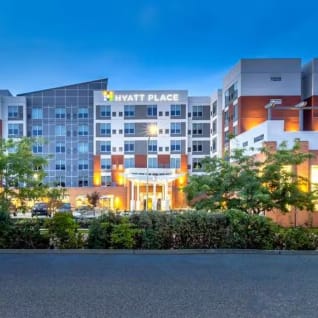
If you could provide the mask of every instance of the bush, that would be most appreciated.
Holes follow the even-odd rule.
[[[23,248],[28,249],[43,248],[41,249],[49,248],[49,239],[47,233],[41,233],[40,229],[42,223],[37,220],[20,220],[15,223],[14,230],[13,230],[11,246],[13,248]]]
[[[129,223],[128,219],[124,218],[123,217],[122,222],[122,223],[115,225],[114,224],[113,230],[111,234],[111,247],[114,248],[123,248],[130,249],[135,247],[137,234],[140,233],[140,230],[135,228],[134,224]]]
[[[143,212],[138,215],[131,216],[130,220],[134,225],[141,230],[137,238],[137,242],[136,247],[140,248],[151,249],[166,249],[173,248],[175,243],[175,226],[176,216],[154,211],[155,212]]]
[[[10,248],[11,246],[11,242],[14,226],[14,225],[10,217],[9,213],[5,212],[0,210],[0,248]]]
[[[111,245],[111,233],[113,228],[112,224],[106,221],[100,220],[94,220],[91,224],[89,228],[89,231],[87,243],[88,248],[99,249],[106,249],[110,247]]]
[[[83,240],[82,236],[78,231],[78,226],[70,213],[56,213],[52,219],[46,221],[46,225],[48,230],[48,234],[50,239],[50,243],[56,248],[66,249],[71,248],[79,248],[83,247]]]
[[[229,218],[229,229],[227,239],[227,247],[232,248],[262,249],[272,249],[275,245],[275,234],[278,230],[278,226],[269,219],[265,217],[257,215],[250,215],[244,212],[237,210],[230,210],[225,213]]]
[[[304,228],[299,227],[295,228],[287,228],[289,229],[281,228],[280,230],[276,235],[276,248],[280,249],[295,250],[314,250],[318,248],[318,235],[312,230]]]
[[[201,211],[196,212],[190,212],[182,214],[176,216],[175,237],[175,248],[218,248],[226,246],[226,238],[229,221],[228,217],[224,214],[218,214]]]

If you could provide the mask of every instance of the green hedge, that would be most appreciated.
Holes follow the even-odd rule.
[[[230,210],[224,213],[200,211],[170,214],[161,212],[154,212],[135,214],[129,217],[121,217],[111,213],[85,223],[85,227],[88,227],[88,234],[84,233],[85,237],[79,231],[80,224],[76,223],[70,214],[66,213],[57,214],[52,218],[45,221],[36,219],[28,220],[12,220],[7,213],[0,212],[0,248],[92,248],[101,249],[116,248],[159,249],[232,248],[245,249],[282,249],[305,250],[318,248],[318,231],[314,229],[300,228],[281,228],[266,217],[248,214],[237,210]]]

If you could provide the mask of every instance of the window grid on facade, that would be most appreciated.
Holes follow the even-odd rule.
[[[202,152],[203,150],[203,146],[201,141],[193,141],[192,146],[192,152]]]
[[[111,182],[112,180],[110,175],[103,175],[101,178],[101,185],[104,186],[110,186],[111,184]]]
[[[66,112],[65,108],[59,107],[60,108],[56,108],[55,111],[55,118],[60,119],[65,119],[66,115]]]
[[[148,157],[148,167],[151,168],[158,168],[158,161],[157,157]]]
[[[32,119],[43,119],[43,109],[38,107],[34,107],[33,109],[32,107]]]
[[[20,128],[20,124],[8,124],[8,137],[14,138],[19,137],[23,136],[22,135]]]
[[[103,153],[110,153],[111,151],[111,142],[109,141],[103,141],[102,143],[101,141],[100,148],[100,152]]]
[[[203,159],[197,158],[193,158],[192,165],[192,170],[195,171],[202,171],[202,167],[201,160]]]
[[[59,125],[55,126],[55,135],[58,136],[65,136],[66,134],[66,127],[62,125]]]
[[[88,160],[84,159],[86,160],[79,160],[78,163],[78,169],[81,170],[88,170]]]
[[[148,145],[148,152],[151,153],[156,153],[157,151],[157,140],[149,140]]]
[[[203,134],[203,124],[201,123],[193,123],[192,134],[195,136],[202,136]]]
[[[37,144],[33,144],[32,149],[33,153],[41,153],[43,152],[43,148],[42,144],[36,143]]]
[[[111,124],[109,123],[101,123],[100,126],[100,135],[103,136],[110,136],[111,134]]]
[[[78,142],[78,152],[81,153],[88,153],[89,147],[88,143],[84,142],[80,142],[79,144]]]
[[[181,133],[181,123],[177,122],[178,123],[171,123],[171,125],[170,129],[171,135],[180,135]]]
[[[111,158],[102,158],[101,161],[101,169],[104,170],[111,170]]]
[[[81,136],[88,136],[89,132],[89,128],[88,125],[80,125],[78,128],[78,135]]]
[[[125,123],[124,126],[124,133],[128,135],[132,135],[135,134],[135,123]]]
[[[42,126],[36,125],[37,126],[33,126],[32,129],[32,136],[41,136],[43,135],[43,131]]]
[[[135,166],[135,160],[132,156],[132,158],[124,158],[124,167],[127,168],[134,168]]]
[[[203,118],[203,106],[201,105],[196,105],[198,106],[193,106],[192,109],[192,113],[194,118]]]
[[[181,105],[177,104],[178,105],[173,104],[172,106],[171,104],[170,111],[171,117],[180,117],[181,115]]]
[[[135,117],[135,105],[124,105],[124,116],[127,117]]]
[[[170,168],[176,169],[180,169],[181,165],[181,160],[180,158],[176,158],[172,157],[171,159],[170,157]]]
[[[56,146],[56,153],[65,153],[65,144],[63,143],[57,143]]]
[[[171,152],[175,153],[178,152],[178,153],[181,152],[181,140],[171,140],[170,144],[170,148]]]
[[[65,160],[56,160],[55,165],[56,163],[55,169],[58,170],[65,170]]]
[[[109,105],[101,105],[100,108],[100,117],[106,118],[110,118],[111,116],[111,106]]]
[[[82,108],[79,108],[78,113],[78,118],[80,119],[84,119],[88,118],[89,112],[88,113],[88,108],[84,107],[80,107]]]
[[[134,153],[135,149],[135,143],[132,141],[125,141],[124,146],[124,152],[127,153]]]
[[[157,105],[147,105],[147,117],[156,117],[157,115]]]
[[[8,119],[14,119],[18,118],[18,111],[19,107],[14,105],[12,106],[8,106]]]

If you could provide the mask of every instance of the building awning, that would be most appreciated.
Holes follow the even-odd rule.
[[[123,176],[129,180],[131,181],[145,183],[157,183],[161,184],[160,183],[164,184],[166,182],[170,182],[175,180],[179,177],[183,175],[184,174],[180,174],[176,173],[176,169],[164,168],[129,168],[124,170]],[[148,179],[147,176],[147,171],[148,173]]]

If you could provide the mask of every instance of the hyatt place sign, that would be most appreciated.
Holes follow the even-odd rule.
[[[175,93],[162,94],[152,93],[143,93],[121,94],[117,94],[116,92],[112,91],[104,91],[102,92],[104,100],[104,101],[113,102],[178,102],[179,100],[179,94]]]

